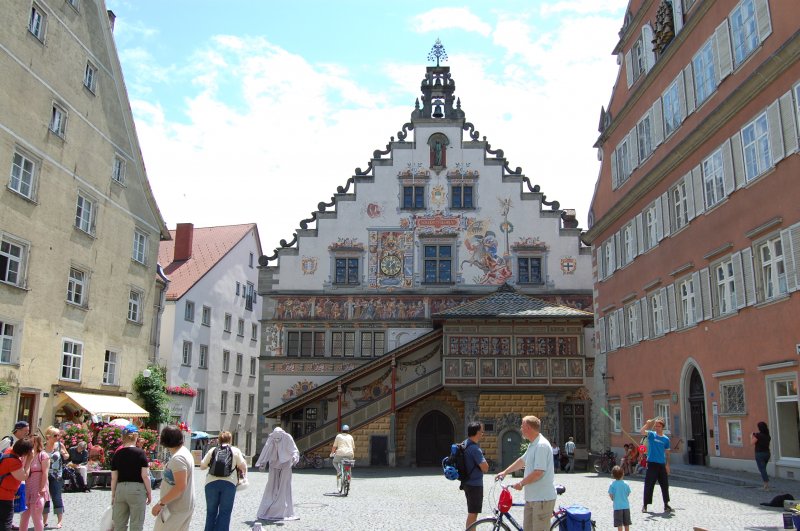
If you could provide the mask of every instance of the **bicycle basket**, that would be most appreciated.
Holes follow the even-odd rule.
[[[347,459],[343,459],[341,463],[345,466],[353,467],[355,465],[356,461],[354,460]]]

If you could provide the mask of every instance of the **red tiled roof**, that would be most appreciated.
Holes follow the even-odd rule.
[[[201,228],[193,228],[192,255],[188,260],[174,261],[174,255],[176,230],[169,230],[173,240],[160,242],[159,247],[158,261],[162,266],[164,272],[170,281],[167,293],[167,300],[177,300],[182,296],[193,286],[238,243],[252,230],[256,229],[256,238],[258,238],[256,223],[248,224]]]

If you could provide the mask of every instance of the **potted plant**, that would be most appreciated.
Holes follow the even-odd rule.
[[[164,463],[157,459],[152,459],[149,463],[149,467],[151,475],[156,479],[162,479],[162,476],[164,467]]]

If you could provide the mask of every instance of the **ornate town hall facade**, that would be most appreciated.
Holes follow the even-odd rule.
[[[342,423],[350,424],[357,445],[356,458],[362,464],[437,465],[453,441],[464,438],[465,423],[475,418],[486,422],[486,455],[504,463],[519,456],[519,418],[529,413],[541,416],[551,440],[573,435],[584,450],[591,445],[590,411],[595,379],[590,252],[580,241],[574,211],[559,209],[517,168],[512,171],[501,150],[493,150],[466,119],[449,70],[438,65],[427,69],[412,117],[382,151],[376,150],[366,170],[360,169],[304,222],[291,242],[283,241],[272,256],[261,256],[259,294],[263,297],[261,406],[266,420],[259,431],[261,440],[279,422],[295,435],[301,451],[329,445]]]

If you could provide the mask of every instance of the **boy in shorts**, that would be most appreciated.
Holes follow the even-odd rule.
[[[612,470],[612,474],[615,480],[609,485],[608,493],[613,503],[614,515],[613,513],[614,526],[616,526],[618,531],[628,531],[631,523],[630,507],[628,498],[631,492],[629,485],[622,479],[624,475],[621,466],[614,466]]]

